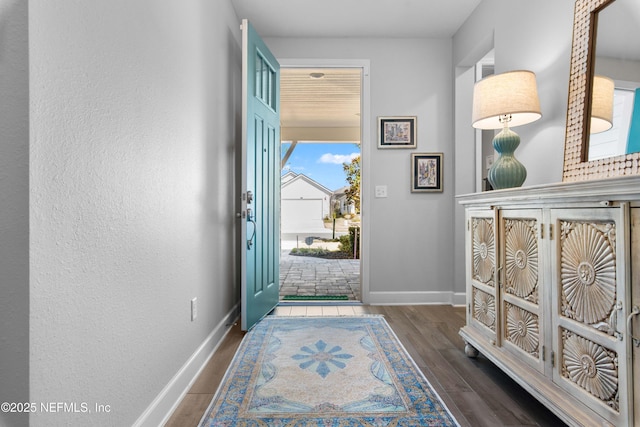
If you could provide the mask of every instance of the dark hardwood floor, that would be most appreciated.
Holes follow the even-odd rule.
[[[281,306],[276,309],[276,315],[317,315],[382,314],[406,349],[461,425],[475,427],[520,426],[541,426],[558,427],[566,425],[482,355],[475,359],[469,358],[464,354],[464,344],[457,331],[465,324],[465,307],[437,306],[423,306]],[[165,426],[170,427],[187,427],[196,426],[207,408],[244,334],[236,324],[227,336]]]

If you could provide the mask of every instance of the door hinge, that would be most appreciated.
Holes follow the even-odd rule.
[[[547,360],[546,359],[546,349],[544,345],[543,344],[541,352],[542,360],[543,361]]]
[[[544,239],[544,224],[542,223],[540,223],[539,231],[540,237],[539,235],[540,239]]]
[[[553,351],[551,351],[550,354],[552,367],[555,367],[555,352]]]
[[[549,224],[549,230],[548,234],[549,236],[549,240],[553,240],[554,229],[554,225],[553,224]]]

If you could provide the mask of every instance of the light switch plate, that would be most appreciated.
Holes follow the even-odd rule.
[[[385,185],[377,185],[379,186],[375,186],[375,197],[378,198],[386,198],[387,196],[387,186]]]

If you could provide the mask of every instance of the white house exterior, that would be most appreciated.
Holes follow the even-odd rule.
[[[341,215],[350,214],[355,214],[356,212],[354,203],[347,200],[346,191],[351,187],[347,186],[344,186],[334,192],[333,196],[334,204],[334,209],[337,209]]]
[[[289,172],[281,177],[281,231],[285,233],[290,232],[308,232],[324,229],[323,219],[330,215],[330,203],[333,192],[312,179],[303,174],[297,174],[293,172]]]

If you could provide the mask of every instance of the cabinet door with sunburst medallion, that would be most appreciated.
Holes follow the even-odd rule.
[[[640,207],[634,207],[630,209],[631,229],[630,235],[631,239],[631,302],[632,310],[627,319],[626,326],[630,329],[626,331],[630,342],[628,345],[632,348],[632,370],[634,374],[632,378],[637,377],[638,380],[632,382],[634,402],[633,403],[636,424],[640,424],[640,321]]]
[[[630,299],[627,274],[628,263],[622,254],[627,253],[628,239],[629,209],[625,203],[618,207],[585,209],[551,209],[549,213],[554,232],[551,248],[551,258],[554,262],[552,287],[553,363],[553,379],[555,383],[599,413],[614,425],[627,425],[632,408],[629,402],[630,370],[629,361],[627,357],[629,341],[626,337],[626,319],[629,313],[628,303]]]
[[[501,239],[499,257],[500,316],[502,336],[502,344],[505,349],[515,354],[518,359],[544,373],[544,317],[541,307],[544,307],[545,290],[540,284],[546,282],[542,276],[545,272],[542,245],[542,209],[519,209],[517,210],[501,210],[499,217],[499,235]]]
[[[467,250],[470,255],[466,257],[469,276],[467,293],[468,297],[468,324],[473,326],[475,330],[481,334],[493,345],[499,345],[498,338],[500,325],[497,312],[499,291],[496,281],[496,274],[497,210],[487,209],[467,212],[468,231],[467,236]]]

